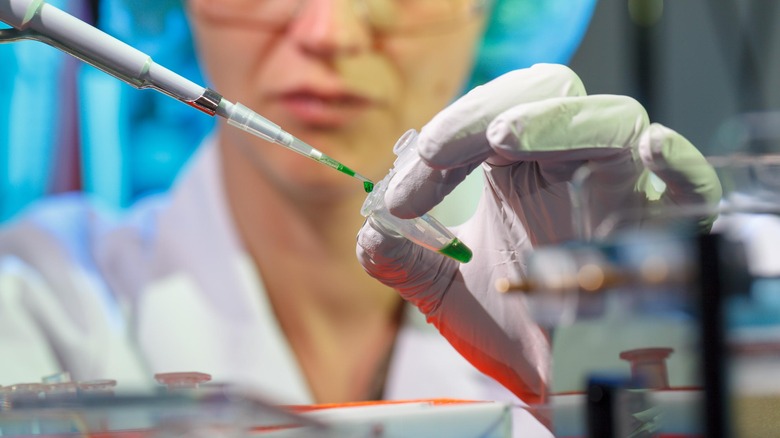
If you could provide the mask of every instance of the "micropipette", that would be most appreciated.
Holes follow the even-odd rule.
[[[216,111],[218,115],[227,119],[228,124],[299,153],[305,156],[335,169],[343,173],[363,181],[366,192],[371,192],[374,184],[367,178],[328,156],[285,131],[272,122],[239,103],[234,104],[222,98]]]
[[[217,115],[226,118],[229,124],[245,131],[282,146],[362,181],[367,192],[371,191],[373,184],[369,179],[307,144],[243,105],[230,102],[212,89],[200,86],[154,62],[150,56],[49,4],[42,0],[0,0],[0,20],[14,28],[0,30],[0,43],[10,42],[27,39],[40,41],[67,53],[139,89],[148,88],[154,89],[181,101],[211,116]]]

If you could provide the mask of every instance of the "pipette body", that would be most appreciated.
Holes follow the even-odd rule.
[[[65,52],[139,89],[150,88],[158,90],[209,114],[214,115],[219,102],[216,94],[155,63],[150,56],[132,47],[79,19],[41,0],[0,0],[0,20],[15,28],[0,30],[0,42],[8,42],[25,39],[41,41]]]
[[[154,62],[150,56],[49,4],[42,0],[0,0],[0,20],[10,25],[14,29],[0,29],[0,43],[11,42],[26,39],[41,41],[65,52],[139,89],[150,88],[164,93],[212,116],[222,116],[231,125],[296,152],[369,184],[370,180],[284,131],[277,125],[242,105],[229,102],[216,92],[193,82]]]
[[[217,110],[217,114],[225,118],[229,124],[271,142],[275,143],[337,170],[343,173],[356,178],[366,183],[372,183],[369,179],[295,137],[282,129],[274,123],[256,113],[240,103],[232,103],[223,98]]]

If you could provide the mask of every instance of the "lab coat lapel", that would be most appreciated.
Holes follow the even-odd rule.
[[[438,333],[434,327],[426,322],[424,317],[417,308],[407,304],[404,316],[404,323],[400,329],[394,349],[385,388],[385,398],[392,399],[448,398],[475,399],[487,399],[493,395],[487,393],[485,382],[488,378],[477,371]]]
[[[195,371],[211,373],[215,381],[235,383],[256,388],[267,396],[285,403],[311,403],[311,398],[301,371],[272,310],[258,273],[237,236],[226,202],[220,175],[219,154],[215,143],[210,141],[202,146],[193,163],[173,191],[169,206],[159,216],[159,233],[150,280],[139,300],[138,325],[139,339],[154,372]]]

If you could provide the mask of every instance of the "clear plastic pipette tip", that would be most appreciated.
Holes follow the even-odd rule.
[[[365,184],[373,184],[370,179],[354,171],[348,167],[326,155],[285,131],[279,126],[239,103],[234,104],[223,98],[218,107],[217,114],[227,119],[227,123],[266,140],[275,143],[337,170],[342,173],[352,176],[360,180]]]
[[[362,181],[363,182],[374,183],[370,179],[356,172],[355,171],[354,177]]]

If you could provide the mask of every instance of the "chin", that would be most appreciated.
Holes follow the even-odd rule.
[[[308,167],[300,168],[293,178],[284,178],[282,184],[290,196],[298,202],[314,203],[327,202],[338,202],[342,200],[352,199],[356,196],[366,196],[361,181],[321,165],[316,165],[320,168],[310,172]]]

